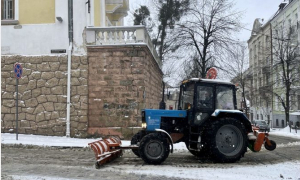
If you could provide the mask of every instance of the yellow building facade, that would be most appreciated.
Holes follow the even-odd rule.
[[[61,6],[67,2],[67,0],[42,0],[2,0],[2,10],[1,8],[2,16],[2,25],[23,24],[50,24],[56,22],[56,17],[59,17]],[[87,4],[81,3],[81,7],[86,11],[87,11],[88,17],[92,19],[90,24],[87,25],[91,26],[99,27],[112,26],[123,26],[123,18],[126,16],[129,9],[129,0],[88,0]],[[79,4],[77,1],[73,1],[74,5]],[[76,8],[73,12],[76,13]],[[67,9],[64,10],[67,11]]]

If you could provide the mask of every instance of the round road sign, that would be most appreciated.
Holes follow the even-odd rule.
[[[217,76],[217,69],[213,67],[211,68],[207,71],[206,78],[209,79],[215,79]]]
[[[23,71],[21,64],[17,63],[14,65],[14,69],[15,77],[18,79],[20,79],[22,75]]]

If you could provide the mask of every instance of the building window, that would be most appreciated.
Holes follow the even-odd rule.
[[[281,121],[281,126],[284,127],[285,127],[284,124],[284,120]]]
[[[261,113],[261,120],[263,120],[263,115]]]
[[[15,1],[13,0],[1,0],[2,6],[1,12],[2,16],[2,20],[14,20],[15,16],[14,18],[15,5]]]
[[[276,120],[276,126],[278,127],[279,126],[279,122],[277,118]]]
[[[257,120],[259,120],[259,114],[257,114]]]

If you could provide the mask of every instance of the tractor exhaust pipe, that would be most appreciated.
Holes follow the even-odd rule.
[[[159,109],[165,109],[166,107],[166,103],[164,101],[164,96],[165,88],[165,84],[162,80],[163,88],[162,95],[162,99],[160,103],[159,104]]]

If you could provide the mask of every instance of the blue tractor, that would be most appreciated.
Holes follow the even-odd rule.
[[[253,130],[250,122],[242,111],[237,110],[236,95],[236,89],[234,84],[227,82],[209,79],[193,78],[182,82],[180,89],[179,101],[178,106],[178,110],[164,110],[146,109],[142,110],[142,130],[135,134],[131,140],[132,150],[134,154],[140,157],[148,164],[160,164],[165,161],[169,154],[173,152],[173,143],[184,142],[188,150],[195,156],[206,156],[210,158],[215,162],[222,162],[229,163],[238,161],[247,152],[247,147],[255,152],[259,151],[263,142],[268,150],[274,150],[276,147],[276,142],[267,139],[268,133],[261,134],[259,142],[258,137]]]

